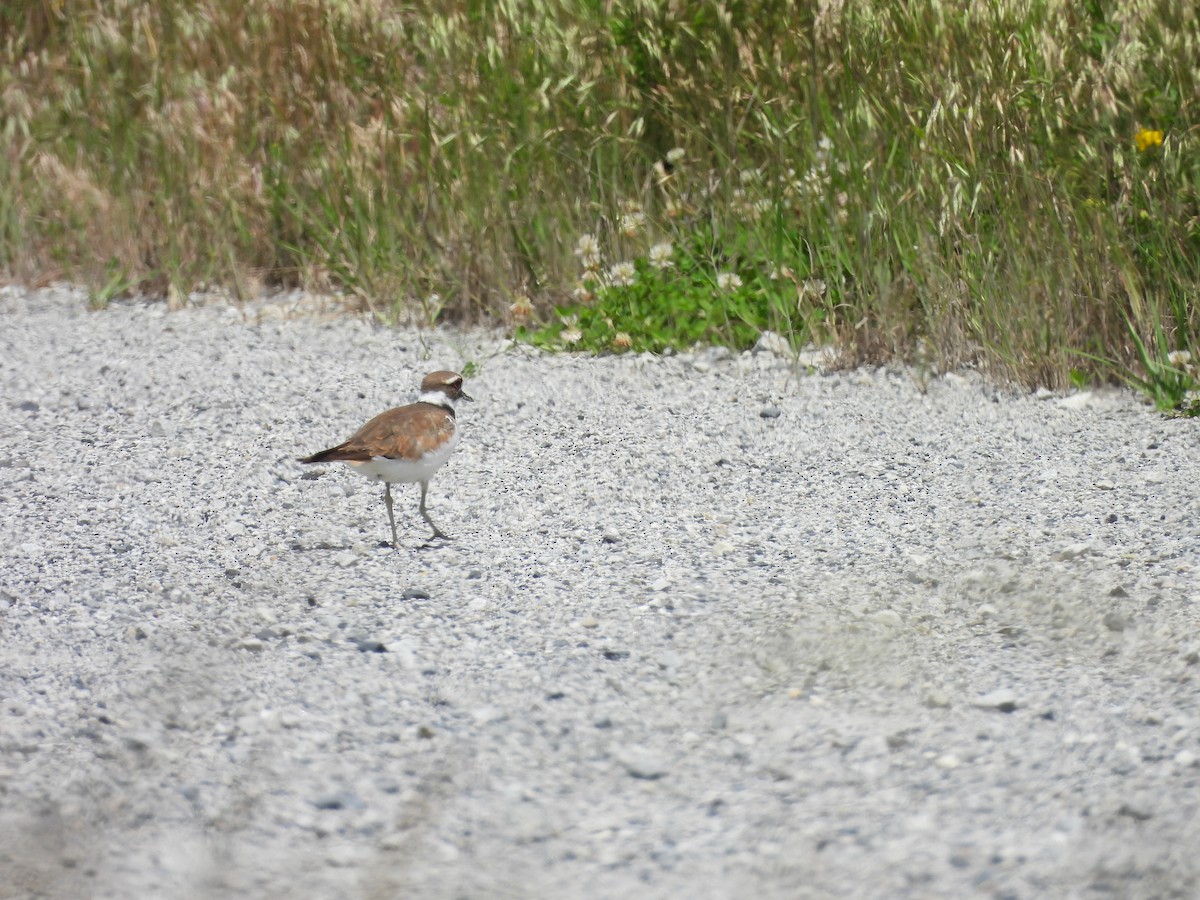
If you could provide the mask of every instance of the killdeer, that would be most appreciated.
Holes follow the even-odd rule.
[[[384,499],[391,527],[393,547],[399,547],[390,488],[392,483],[421,483],[420,514],[433,530],[433,538],[449,539],[430,518],[426,508],[427,489],[432,476],[448,459],[458,440],[454,403],[458,400],[473,400],[463,390],[463,376],[449,371],[437,371],[424,376],[416,403],[386,411],[370,420],[349,439],[343,443],[299,460],[307,464],[341,461],[349,464],[357,474],[385,483]]]

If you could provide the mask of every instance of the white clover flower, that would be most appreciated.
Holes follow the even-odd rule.
[[[741,287],[743,283],[741,279],[736,273],[728,272],[723,272],[718,274],[717,279],[717,285],[720,290],[728,292],[735,291]]]
[[[814,168],[824,175],[828,170],[833,144],[831,140],[826,136],[822,136],[817,145]]]
[[[561,338],[565,344],[574,344],[580,341],[583,336],[581,331],[576,327],[572,327],[565,330],[561,333]]]
[[[591,233],[580,235],[574,252],[585,270],[598,270],[601,261],[599,241]]]
[[[674,165],[679,163],[685,156],[685,149],[676,146],[666,153],[665,157],[668,162]]]
[[[787,266],[779,266],[773,263],[767,276],[772,280],[779,280],[783,279],[794,280],[795,274],[793,270]]]
[[[632,347],[632,338],[627,332],[618,332],[613,338],[612,343],[615,349],[622,350],[626,350]]]
[[[739,174],[739,179],[742,184],[750,184],[758,181],[762,172],[756,169],[744,169]]]
[[[793,182],[794,189],[803,195],[812,197],[821,194],[824,188],[824,176],[817,168],[813,167],[808,170],[801,178]]]
[[[572,292],[572,296],[577,302],[585,304],[592,302],[594,299],[594,293],[590,286],[586,283],[580,282],[575,287]]]
[[[665,269],[670,268],[673,264],[673,245],[670,241],[658,243],[652,246],[649,251],[649,260],[651,265],[658,269]]]
[[[624,287],[633,285],[636,278],[636,270],[633,263],[627,261],[613,265],[606,274],[606,281],[611,286]]]
[[[1185,367],[1189,365],[1192,359],[1190,351],[1184,350],[1176,350],[1168,353],[1167,356],[1168,363],[1176,367]]]
[[[826,282],[819,278],[807,278],[802,285],[802,292],[804,296],[814,299],[819,299],[825,295],[827,288]]]
[[[619,224],[620,231],[627,237],[633,237],[638,235],[642,230],[645,224],[645,214],[639,210],[626,213],[622,215]]]
[[[509,306],[509,312],[512,317],[518,321],[523,321],[529,318],[533,312],[533,308],[532,303],[529,297],[525,295],[521,295],[515,299],[513,303]]]

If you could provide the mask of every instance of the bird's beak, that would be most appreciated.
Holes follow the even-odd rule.
[[[474,398],[465,393],[460,390],[460,399],[468,401],[474,402]]]

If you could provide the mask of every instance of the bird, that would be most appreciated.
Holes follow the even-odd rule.
[[[345,442],[297,460],[302,463],[346,462],[357,474],[385,484],[384,500],[391,528],[393,548],[399,548],[391,491],[392,483],[420,483],[421,489],[419,513],[433,530],[432,539],[451,540],[432,520],[426,508],[427,492],[432,475],[448,460],[459,438],[454,403],[459,400],[473,401],[463,390],[464,377],[452,371],[440,370],[426,375],[421,382],[419,396],[415,403],[391,409],[374,417]]]

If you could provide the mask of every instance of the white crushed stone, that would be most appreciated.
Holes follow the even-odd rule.
[[[775,352],[600,358],[543,355],[482,333],[393,331],[282,300],[262,310],[121,305],[96,314],[77,291],[0,288],[0,862],[6,896],[867,897],[1193,896],[1200,892],[1200,711],[1196,555],[1200,540],[1200,446],[1193,421],[1164,420],[1128,393],[1095,390],[1060,403],[999,392],[969,372],[921,380],[884,369],[819,375]],[[427,547],[415,489],[394,491],[404,551],[392,552],[379,488],[334,467],[319,475],[294,460],[344,438],[375,412],[412,399],[421,373],[477,363],[460,415],[464,439],[429,491],[430,513],[456,541]]]

